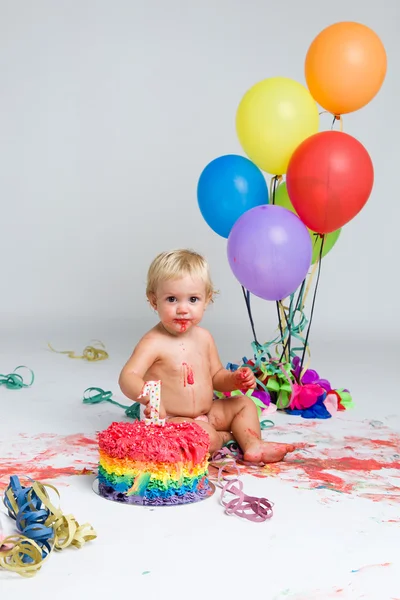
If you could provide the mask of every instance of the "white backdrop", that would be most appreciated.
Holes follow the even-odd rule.
[[[235,114],[240,99],[250,86],[266,77],[282,75],[304,82],[304,58],[310,42],[326,25],[343,20],[356,20],[373,28],[382,39],[388,55],[388,74],[380,93],[367,107],[344,118],[344,129],[364,143],[374,162],[375,184],[371,198],[361,214],[345,228],[335,249],[324,260],[313,331],[317,345],[343,339],[394,338],[399,334],[398,307],[399,255],[397,235],[400,213],[398,195],[399,143],[398,99],[400,90],[399,1],[384,0],[369,7],[363,0],[338,0],[334,3],[311,0],[276,2],[265,0],[56,0],[0,0],[0,194],[2,225],[0,231],[2,331],[14,335],[32,330],[53,342],[68,318],[71,343],[76,331],[94,338],[107,332],[128,335],[131,345],[155,320],[144,298],[146,270],[154,255],[164,249],[189,246],[207,255],[220,296],[205,319],[223,347],[223,359],[230,360],[248,351],[251,334],[240,288],[230,271],[226,256],[226,241],[209,229],[199,213],[196,196],[197,179],[209,160],[226,153],[242,153],[235,131]],[[275,332],[275,304],[255,301],[255,317],[263,342]],[[323,117],[322,128],[330,128],[330,117]]]

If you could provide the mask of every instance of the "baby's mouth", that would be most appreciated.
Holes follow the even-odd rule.
[[[187,330],[191,321],[190,319],[184,318],[177,318],[179,319],[174,319],[174,324],[175,324],[179,327],[181,332],[183,332]]]

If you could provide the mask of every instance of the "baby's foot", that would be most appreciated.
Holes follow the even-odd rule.
[[[291,444],[268,442],[261,440],[257,440],[247,448],[244,454],[244,459],[249,462],[260,464],[272,463],[281,461],[287,453],[293,452],[295,450],[295,446]]]

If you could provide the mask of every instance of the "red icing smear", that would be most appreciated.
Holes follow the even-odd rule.
[[[185,332],[187,328],[190,321],[185,319],[175,319],[174,322],[180,325],[181,332]]]
[[[18,442],[18,457],[3,458],[0,462],[0,489],[5,488],[9,483],[9,479],[11,475],[26,476],[36,481],[49,480],[66,476],[85,475],[95,473],[97,462],[91,462],[89,457],[98,446],[97,441],[80,434],[65,436],[45,433],[31,437],[25,434],[21,434],[17,437],[25,442]],[[51,444],[49,448],[35,453],[31,451],[30,442],[37,445],[38,441]],[[90,455],[84,461],[74,457],[78,448],[88,448],[84,455]],[[63,463],[66,456],[69,463],[65,466],[57,466],[45,463],[64,458]]]
[[[36,481],[41,481],[53,479],[64,476],[72,476],[93,474],[95,469],[87,469],[86,467],[79,469],[72,466],[66,467],[38,466],[37,463],[27,462],[20,462],[14,461],[6,463],[3,460],[0,467],[0,489],[6,487],[9,483],[8,478],[13,475],[17,475],[20,477],[29,477]]]
[[[186,384],[193,385],[194,383],[194,374],[192,368],[185,362],[182,363],[182,364],[184,372],[184,385],[186,388]]]
[[[201,465],[209,451],[209,437],[205,430],[195,423],[190,422],[176,423],[167,423],[163,426],[154,425],[136,421],[135,423],[114,422],[105,430],[99,434],[99,448],[111,457],[115,458],[164,463],[173,463],[181,461],[186,461]]]
[[[360,473],[364,472],[369,474],[373,471],[381,471],[385,469],[400,469],[400,462],[381,462],[374,459],[362,459],[346,456],[338,458],[291,458],[287,456],[283,462],[271,464],[264,467],[243,466],[239,463],[241,473],[250,474],[259,478],[284,475],[291,472],[295,469],[294,475],[296,487],[300,487],[307,482],[312,489],[319,489],[323,488],[347,494],[354,493],[360,481]],[[382,493],[363,493],[358,495],[377,501],[388,499],[398,501],[400,494],[400,488],[392,485],[385,480],[382,484]],[[354,477],[354,482],[347,482],[342,478],[341,473]],[[329,471],[336,471],[338,474],[333,474]],[[304,472],[299,474],[298,470]],[[287,476],[282,477],[287,480]]]
[[[250,428],[246,429],[246,430],[250,436],[254,437],[258,439],[260,439],[260,437],[255,431]]]

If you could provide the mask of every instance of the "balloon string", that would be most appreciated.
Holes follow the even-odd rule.
[[[290,363],[291,349],[291,336],[292,338],[291,325],[292,327],[291,319],[294,295],[293,294],[290,296],[289,313],[289,318],[287,315],[284,307],[282,303],[283,302],[279,302],[279,307],[280,311],[283,316],[286,323],[286,327],[288,331],[288,334],[286,342],[283,348],[282,354],[280,358],[279,362],[282,362],[283,356],[286,356],[286,360]]]
[[[253,334],[254,342],[253,349],[255,353],[255,368],[259,366],[264,374],[265,366],[266,357],[270,363],[272,356],[269,350],[270,346],[275,346],[277,355],[281,354],[280,358],[273,359],[280,365],[284,356],[286,361],[289,365],[292,357],[298,352],[302,352],[303,358],[303,364],[306,351],[310,355],[308,344],[308,338],[304,339],[302,333],[306,326],[308,321],[304,313],[305,304],[317,269],[321,261],[316,261],[313,266],[311,273],[303,281],[299,289],[296,301],[295,300],[295,294],[290,295],[290,302],[288,307],[284,305],[282,300],[276,302],[279,327],[279,335],[273,340],[263,345],[260,344],[257,338],[250,302],[250,293],[242,285],[242,290]],[[274,203],[275,199],[276,189],[283,177],[279,176],[274,176],[271,181],[270,197]],[[292,338],[298,339],[301,344],[299,347],[292,348]],[[295,325],[295,318],[300,312],[300,318],[299,323]],[[257,382],[264,390],[265,386],[258,378]],[[316,234],[314,246],[317,242],[319,234]],[[321,244],[320,254],[322,258],[322,252],[323,244]]]
[[[245,290],[245,289],[242,285],[242,290],[251,326],[253,334],[253,338],[255,343],[258,348],[262,347],[258,340],[256,335],[254,322],[251,309],[250,300],[250,292]],[[271,179],[270,192],[270,198],[272,198],[272,204],[275,205],[275,200],[276,190],[282,180],[282,175],[276,175]],[[280,327],[281,337],[283,337],[283,330],[282,323],[280,319],[279,307],[277,302],[276,304],[278,312],[279,325]]]
[[[276,305],[278,317],[279,329],[282,343],[283,343],[284,335],[283,323],[282,320],[280,310],[280,301],[276,301]]]
[[[283,179],[281,175],[276,175],[271,179],[270,188],[270,197],[272,200],[272,204],[275,205],[275,201],[276,191]]]
[[[303,369],[304,360],[305,356],[306,349],[308,345],[308,341],[314,312],[316,297],[318,289],[320,277],[322,260],[323,248],[325,240],[325,235],[323,235],[322,238],[320,251],[318,263],[318,271],[316,283],[313,298],[310,316],[310,319],[306,335],[305,342],[300,365],[300,368]]]
[[[271,185],[270,196],[272,199],[272,204],[275,205],[275,202],[276,190],[282,179],[282,175],[275,175],[271,180]],[[279,330],[281,335],[282,343],[283,341],[283,322],[281,318],[280,308],[279,305],[279,301],[276,301],[276,307],[278,316]]]
[[[324,114],[329,114],[333,116],[333,122],[332,120],[331,130],[333,130],[334,125],[336,121],[339,121],[340,125],[340,131],[343,132],[343,120],[342,115],[338,114],[337,115],[329,112],[330,111],[322,111],[319,113],[319,117],[320,116]]]
[[[260,347],[261,345],[258,341],[255,330],[255,327],[251,309],[250,298],[250,292],[245,290],[246,289],[242,286],[241,286],[249,318],[253,334],[254,341],[257,346]]]
[[[295,293],[290,296],[291,303],[288,308],[281,301],[281,309],[284,315],[287,325],[289,324],[290,328],[287,326],[289,337],[286,341],[281,354],[279,362],[281,362],[286,353],[288,347],[291,342],[292,333],[295,328],[293,321],[294,321],[294,317],[297,313],[304,314],[304,310],[307,298],[320,260],[317,260],[314,264],[311,272],[308,276],[308,282],[306,277],[300,286],[294,311],[292,311],[292,303]],[[301,331],[305,328],[300,328],[300,331],[296,337],[301,338],[302,346],[301,350],[307,349],[307,344],[301,335]],[[285,337],[285,329],[282,336],[282,344]],[[291,351],[289,348],[289,360],[291,355]],[[286,316],[286,312],[289,312],[289,317]],[[308,353],[310,354],[309,348]]]

